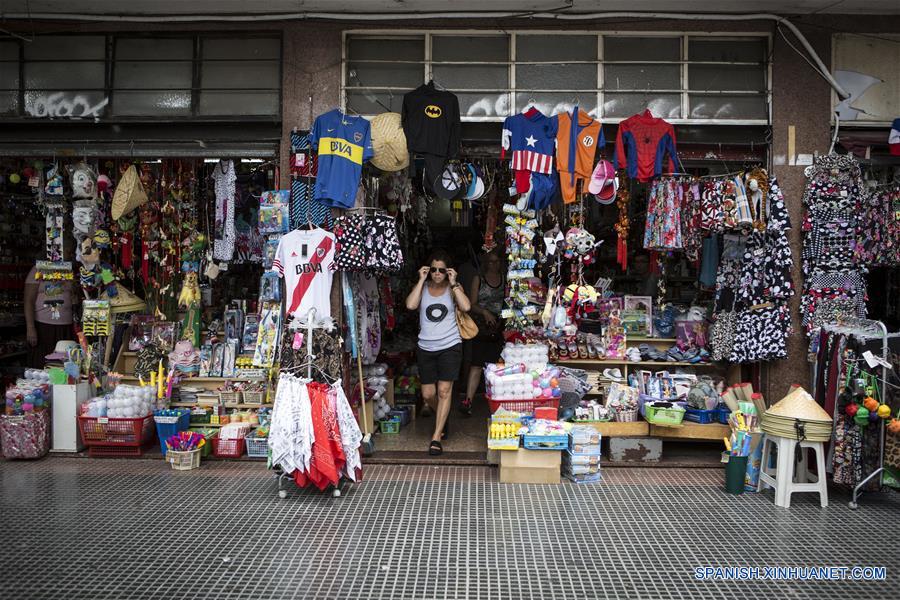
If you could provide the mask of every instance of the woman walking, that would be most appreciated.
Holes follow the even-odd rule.
[[[417,359],[423,400],[433,408],[436,415],[435,427],[428,453],[435,456],[443,452],[441,441],[451,406],[453,385],[459,374],[462,355],[462,341],[456,319],[456,308],[468,313],[471,303],[456,280],[456,272],[451,266],[450,256],[442,250],[435,250],[430,257],[429,265],[419,268],[419,280],[406,299],[406,307],[410,310],[420,310],[420,330],[418,340]]]
[[[481,379],[484,365],[498,362],[504,344],[501,314],[506,294],[504,271],[500,252],[494,251],[483,256],[478,274],[474,277],[469,288],[470,314],[478,325],[479,330],[477,336],[471,340],[471,364],[467,377],[466,397],[460,404],[460,411],[465,415],[472,415],[472,402]]]

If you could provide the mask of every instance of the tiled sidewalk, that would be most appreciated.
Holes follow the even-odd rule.
[[[282,501],[273,478],[259,462],[209,462],[196,472],[172,472],[162,461],[48,458],[38,462],[0,463],[2,489],[0,597],[20,599],[83,599],[450,598],[773,598],[880,598],[896,595],[900,550],[896,532],[900,495],[892,492],[863,496],[858,512],[847,509],[847,494],[833,489],[829,508],[821,509],[813,495],[796,495],[791,510],[775,508],[769,495],[728,496],[722,492],[720,469],[607,469],[603,484],[543,486],[499,484],[495,468],[369,465],[364,483],[344,486],[342,497],[295,489]],[[704,566],[886,566],[887,581],[697,581],[693,569]]]

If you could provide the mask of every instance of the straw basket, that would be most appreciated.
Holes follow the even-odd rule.
[[[626,410],[615,413],[615,421],[620,422],[633,422],[637,421],[638,416],[639,412],[637,408],[634,409]]]

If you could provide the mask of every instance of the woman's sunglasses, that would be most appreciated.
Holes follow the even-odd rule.
[[[445,268],[441,268],[431,267],[429,272],[433,273],[438,272],[442,274],[446,274],[447,273],[447,269]]]

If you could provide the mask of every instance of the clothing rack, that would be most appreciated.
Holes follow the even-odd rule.
[[[881,321],[851,317],[841,318],[837,323],[823,326],[823,329],[830,332],[852,336],[861,341],[881,341],[881,358],[885,363],[889,363],[889,338],[900,338],[900,332],[889,333],[885,324]],[[853,510],[858,508],[857,500],[864,486],[874,478],[881,475],[886,469],[884,462],[885,425],[884,420],[879,420],[879,467],[870,473],[854,487],[852,497],[848,507]],[[882,395],[887,389],[889,368],[881,365],[881,375]],[[838,413],[835,409],[835,418]]]
[[[313,368],[319,369],[314,364],[314,360],[316,356],[313,352],[313,331],[321,326],[317,325],[315,320],[316,308],[312,307],[307,313],[303,320],[305,320],[305,325],[302,324],[302,320],[298,320],[298,326],[294,329],[306,329],[305,340],[307,347],[307,356],[304,363],[284,372],[291,373],[306,368],[306,379],[313,381]],[[292,474],[286,473],[281,468],[275,468],[275,477],[278,483],[278,496],[283,499],[287,497],[287,490],[283,489],[285,480],[293,480]],[[343,477],[338,485],[331,490],[332,497],[340,497],[342,493],[340,485],[346,481]],[[331,385],[340,385],[340,379],[336,382],[327,382]],[[278,343],[279,353],[283,345]]]

